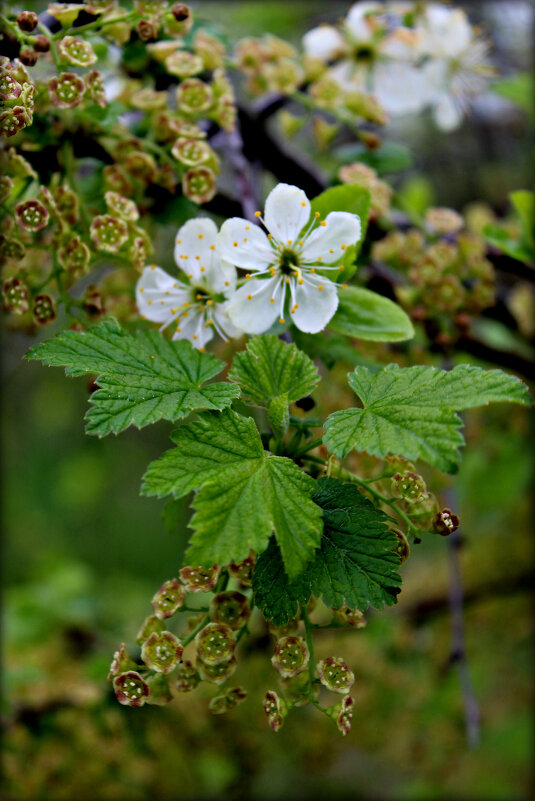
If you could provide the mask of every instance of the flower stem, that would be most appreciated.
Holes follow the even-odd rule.
[[[314,675],[315,665],[314,644],[313,639],[313,631],[311,622],[305,607],[302,608],[302,617],[305,628],[305,636],[309,654],[309,675],[311,686],[311,696],[315,677]]]

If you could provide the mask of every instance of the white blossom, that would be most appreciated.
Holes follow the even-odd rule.
[[[217,228],[214,222],[206,217],[188,220],[178,231],[175,242],[175,260],[182,273],[179,277],[172,276],[154,264],[145,268],[137,284],[136,299],[141,316],[145,319],[162,324],[160,330],[174,325],[173,339],[187,339],[201,351],[213,337],[215,329],[223,339],[239,336],[241,332],[233,325],[227,314],[228,300],[236,288],[237,273],[235,267],[222,259],[217,247]]]
[[[267,330],[278,320],[284,322],[287,307],[294,325],[306,333],[317,333],[325,327],[336,311],[338,304],[337,284],[322,274],[324,270],[339,271],[346,248],[358,242],[362,233],[359,216],[345,212],[330,212],[324,220],[311,214],[311,205],[304,192],[296,187],[281,182],[269,195],[266,201],[263,222],[268,234],[259,226],[241,218],[228,219],[221,227],[218,243],[222,258],[247,271],[245,283],[235,293],[229,302],[228,313],[235,325],[250,334],[258,334]]]

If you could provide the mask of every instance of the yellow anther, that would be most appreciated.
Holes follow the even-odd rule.
[[[298,284],[301,285],[304,283],[304,279],[300,278],[299,280],[298,278]]]
[[[200,267],[200,272],[205,272],[205,269],[207,269],[203,266]]]
[[[198,300],[202,299],[202,295],[201,294],[197,294],[196,297],[197,301]]]
[[[290,283],[290,278],[288,277],[287,276],[285,280],[287,285],[288,284]]]
[[[323,261],[322,260],[322,257],[318,257],[317,260],[319,262]]]
[[[267,234],[267,235],[269,239],[272,239],[273,237],[274,236],[270,233]]]
[[[196,255],[195,258],[196,260],[200,260],[200,256],[198,255]]]
[[[145,320],[147,319],[145,315],[142,314],[141,317],[141,319]]]
[[[245,230],[250,230],[250,226],[248,224],[246,227],[245,225]]]
[[[211,250],[215,250],[216,249],[215,245],[211,245],[210,248]]]
[[[340,271],[344,271],[345,267],[343,264],[341,265],[339,265],[339,269]]]
[[[184,317],[188,317],[189,316],[189,312],[187,311],[185,312],[184,312],[182,316]]]
[[[322,226],[326,226],[327,222],[326,224],[326,221],[321,221],[320,224]]]
[[[181,239],[177,239],[177,244],[182,244],[182,240]]]
[[[299,246],[302,246],[303,245],[303,241],[301,240],[299,240],[298,243]]]
[[[160,305],[165,305],[165,301],[163,300],[161,300],[160,303]]]
[[[245,279],[249,279],[251,278],[251,274],[247,273],[245,277],[247,278]]]
[[[294,310],[298,309],[299,307],[299,305],[297,304],[294,305]]]
[[[197,340],[198,339],[197,335],[193,335],[193,340]]]
[[[139,290],[141,294],[142,293],[144,292],[144,288],[141,287]]]
[[[154,265],[151,265],[151,270],[155,270],[156,269],[156,265],[152,264]]]
[[[345,284],[342,284],[342,289],[347,289],[347,284],[343,283]]]
[[[238,243],[236,240],[233,244],[234,247],[238,247]]]
[[[334,253],[334,250],[333,249],[329,249],[329,253]]]
[[[199,352],[203,353],[205,352],[205,348],[204,347],[200,347],[202,348],[199,348]]]
[[[149,306],[152,305],[152,300],[148,300],[148,302],[147,302]]]
[[[250,294],[249,293],[247,297],[249,299],[247,300],[251,300],[252,299],[252,295]]]
[[[270,303],[274,303],[275,301],[275,299],[274,298],[270,298]]]
[[[183,260],[188,260],[189,256],[187,255],[183,255],[181,258],[185,259]]]
[[[287,239],[287,244],[289,245],[293,245],[292,244],[293,241],[289,239],[288,241]]]
[[[178,285],[177,282],[174,282],[173,287],[176,288],[177,288]]]
[[[178,325],[176,328],[176,332],[180,332],[181,330],[181,329]]]
[[[257,218],[261,216],[261,212],[259,211],[255,211],[255,215]]]
[[[280,251],[281,250],[281,246],[279,244],[278,246],[277,244],[276,249]]]
[[[321,216],[319,212],[317,210],[315,213],[315,217],[318,218]]]
[[[324,289],[323,285],[319,285],[318,284],[317,289],[321,291],[322,290]]]
[[[310,271],[310,273],[314,273],[316,272],[314,268],[311,268]]]
[[[207,306],[211,306],[213,303],[213,301],[211,300],[207,300],[206,303]]]
[[[199,308],[200,311],[204,311],[205,309],[205,305],[203,304],[204,305],[200,305]]]
[[[248,241],[247,237],[244,237],[243,240],[243,242],[247,242]]]
[[[275,268],[274,267],[270,267],[269,270],[271,275],[274,276],[276,272]]]
[[[306,207],[306,202],[304,201],[302,201],[301,204],[302,207]]]
[[[229,286],[229,282],[227,281],[226,280],[224,285],[226,286]]]
[[[190,305],[188,301],[186,301],[185,303],[184,301],[183,308],[186,308],[190,306],[188,305]]]
[[[341,249],[344,250],[346,249],[346,245],[345,244],[341,244]]]
[[[204,235],[201,233],[199,233],[198,236],[199,239],[203,239]]]
[[[283,317],[281,317],[279,321],[280,323],[284,323],[285,321]]]
[[[188,278],[191,280],[193,278],[193,274],[188,274]]]

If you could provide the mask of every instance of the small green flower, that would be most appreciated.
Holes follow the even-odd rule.
[[[222,684],[235,672],[237,665],[237,661],[234,656],[227,661],[216,664],[205,663],[198,655],[196,662],[199,673],[202,680],[218,685]]]
[[[208,203],[216,195],[216,178],[214,173],[209,167],[196,167],[188,170],[184,175],[182,181],[182,189],[185,196],[192,201],[198,204]]]
[[[34,321],[39,325],[43,326],[49,324],[55,320],[57,315],[56,306],[52,297],[47,294],[39,294],[34,297],[32,313]]]
[[[214,596],[210,604],[210,617],[213,622],[227,624],[232,630],[238,630],[246,623],[250,615],[249,599],[241,593],[236,591],[225,591]]]
[[[122,643],[119,648],[114,654],[108,675],[108,680],[110,681],[115,677],[137,668],[136,664],[132,659],[127,652],[125,643]]]
[[[189,114],[200,114],[209,110],[213,103],[214,99],[212,88],[208,84],[197,78],[188,78],[180,83],[176,91],[177,108],[179,112]]]
[[[271,691],[267,691],[264,697],[264,710],[267,716],[270,727],[275,731],[279,731],[283,724],[288,711],[286,702],[278,696],[277,692]]]
[[[130,671],[117,676],[113,680],[113,684],[116,696],[120,704],[135,707],[140,707],[144,705],[149,695],[149,688],[146,682],[142,678],[137,671]]]
[[[128,231],[126,223],[117,217],[110,215],[101,215],[94,218],[90,227],[90,238],[98,251],[117,252],[126,241],[128,237]]]
[[[2,296],[4,304],[9,311],[18,315],[24,315],[29,309],[29,294],[27,286],[18,278],[14,277],[5,281],[2,286]]]
[[[22,228],[32,232],[37,232],[46,227],[49,221],[49,213],[45,206],[38,200],[29,200],[18,204],[15,208],[15,213],[17,221]]]
[[[66,36],[58,43],[58,52],[62,61],[72,65],[83,67],[89,67],[96,63],[97,57],[90,43],[84,40],[71,36]]]
[[[141,657],[143,661],[149,668],[158,672],[167,673],[173,670],[181,659],[183,651],[183,648],[179,640],[175,635],[168,631],[159,632],[153,631],[145,641],[142,646]]]
[[[48,85],[50,98],[53,104],[59,108],[72,108],[78,105],[82,101],[86,88],[83,80],[76,74],[67,72],[63,72],[59,76],[49,79]]]
[[[112,191],[105,192],[105,200],[108,210],[111,214],[115,215],[128,222],[136,222],[139,218],[139,212],[135,203],[124,196]]]
[[[219,574],[219,568],[217,564],[207,568],[201,566],[197,567],[189,566],[184,566],[179,572],[180,579],[183,582],[188,593],[195,593],[200,591],[205,592],[211,592],[216,585]]]
[[[247,692],[241,687],[237,687],[227,691],[221,695],[213,697],[209,704],[209,709],[212,714],[223,714],[233,709],[245,700],[247,696]]]
[[[394,474],[392,481],[392,493],[410,503],[415,503],[421,500],[425,495],[427,491],[425,483],[422,477],[417,473],[410,471],[405,471],[407,472]]]
[[[348,693],[353,685],[355,680],[355,676],[343,659],[336,657],[329,657],[319,661],[316,667],[321,682],[325,687],[333,692],[344,694]]]
[[[164,624],[162,620],[154,615],[151,615],[146,617],[136,636],[136,641],[140,646],[146,641],[151,634],[155,633],[159,634],[164,631]]]
[[[196,166],[207,162],[214,158],[215,154],[206,142],[198,139],[178,138],[174,144],[171,151],[173,156],[181,163],[188,166]]]
[[[184,603],[185,595],[185,587],[176,579],[172,579],[164,583],[155,594],[152,599],[152,604],[155,616],[161,619],[165,619],[172,616]]]
[[[303,638],[296,636],[287,636],[282,638],[278,641],[273,655],[271,661],[276,670],[285,678],[290,678],[305,670],[309,661],[309,652],[306,643]]]
[[[195,639],[198,656],[206,665],[216,665],[222,663],[227,662],[232,658],[236,644],[236,641],[232,629],[227,625],[220,623],[208,623],[197,635]]]
[[[81,241],[80,237],[76,235],[69,240],[67,244],[62,247],[58,250],[58,260],[61,266],[70,273],[75,278],[81,277],[86,271],[89,264],[90,256],[90,251],[86,244]]]
[[[89,98],[100,107],[105,108],[107,104],[107,100],[104,85],[101,74],[98,70],[93,70],[85,75],[86,92]]]
[[[181,692],[189,692],[195,689],[198,685],[201,679],[199,673],[190,660],[183,661],[178,670],[176,686],[177,690]]]
[[[199,56],[184,50],[177,50],[167,56],[164,63],[167,70],[170,74],[185,78],[191,77],[198,74],[203,71],[204,67],[203,59]]]

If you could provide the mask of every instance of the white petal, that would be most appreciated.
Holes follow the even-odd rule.
[[[193,310],[189,312],[187,317],[182,317],[177,322],[177,326],[173,335],[173,340],[182,339],[186,339],[190,341],[195,348],[204,348],[207,342],[211,340],[214,334],[211,326],[206,327],[206,320],[204,312]]]
[[[283,290],[279,275],[267,280],[251,279],[234,294],[228,303],[228,314],[232,322],[243,331],[249,334],[260,334],[268,330],[279,317]]]
[[[456,104],[452,95],[444,94],[434,107],[433,112],[434,119],[437,125],[441,130],[448,131],[456,129],[460,124],[462,120],[463,114],[460,104]]]
[[[305,34],[303,38],[303,46],[306,54],[324,61],[331,61],[345,51],[345,41],[337,29],[329,25],[325,24],[312,29]]]
[[[342,259],[346,248],[357,243],[361,236],[361,226],[360,219],[357,215],[346,212],[330,212],[325,219],[325,225],[321,224],[307,237],[301,252],[302,259],[305,264],[313,264],[320,259],[325,264],[335,264]]]
[[[212,317],[218,326],[228,338],[239,338],[243,333],[241,329],[234,325],[229,316],[228,311],[228,302],[222,304],[218,304],[212,313]]]
[[[251,271],[265,270],[275,259],[274,252],[265,233],[256,225],[242,218],[232,218],[224,222],[219,233],[217,243],[220,257],[238,267]]]
[[[374,2],[358,2],[351,7],[344,22],[345,25],[349,30],[351,34],[357,42],[364,42],[370,40],[373,35],[373,27],[366,18],[367,15],[376,13],[382,10],[381,4]]]
[[[136,301],[140,314],[147,319],[156,322],[163,322],[170,321],[177,312],[189,298],[189,290],[186,285],[174,278],[158,267],[146,267],[137,283],[136,290]]]
[[[307,280],[301,285],[296,284],[295,293],[295,301],[298,307],[291,315],[292,322],[302,331],[306,333],[318,333],[326,326],[335,313],[338,306],[337,288],[332,282],[321,276],[307,274]]]
[[[308,223],[310,216],[310,203],[305,193],[297,187],[283,183],[280,183],[271,191],[266,200],[264,218],[266,226],[271,234],[283,245],[295,242],[302,228]]]
[[[175,260],[178,266],[194,281],[199,279],[203,272],[211,269],[216,256],[215,248],[216,246],[217,228],[214,222],[208,218],[196,218],[187,221],[178,231],[175,241]]]
[[[236,268],[228,262],[216,258],[212,264],[211,269],[204,274],[202,282],[208,291],[219,293],[223,293],[227,298],[231,296],[236,287],[237,275]]]
[[[428,101],[431,90],[426,73],[421,69],[404,62],[396,63],[395,68],[389,62],[378,64],[373,73],[373,92],[376,98],[387,113],[395,116],[408,113],[415,113],[421,110]]]

